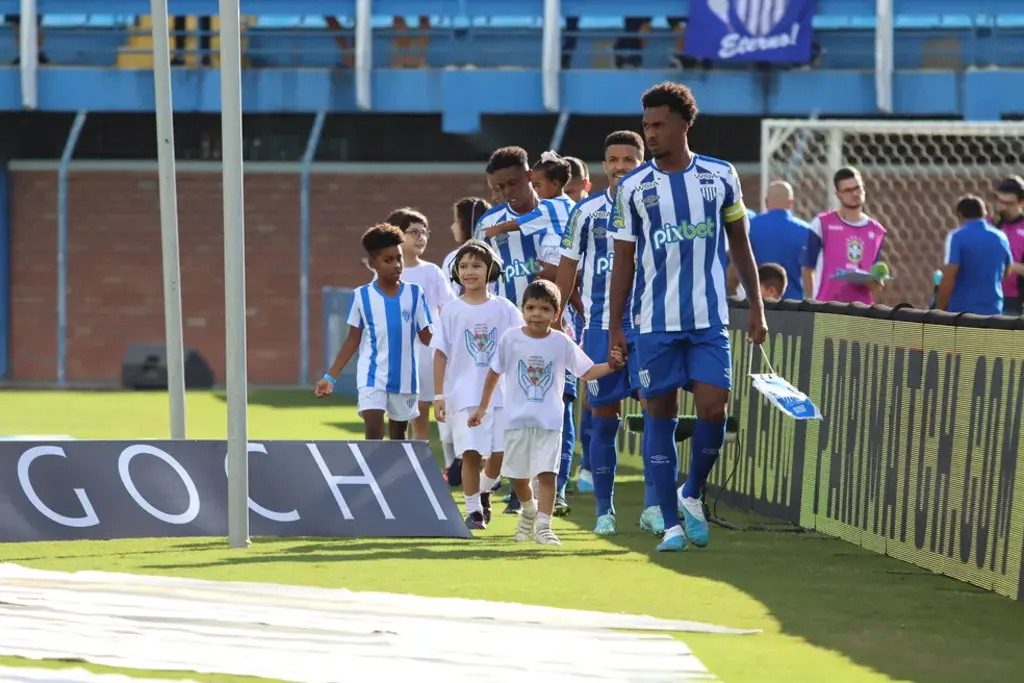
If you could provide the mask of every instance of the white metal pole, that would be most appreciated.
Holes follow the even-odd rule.
[[[151,0],[155,95],[161,224],[166,355],[169,405],[170,431],[171,439],[186,439],[186,428],[183,329],[180,284],[180,268],[174,132],[169,36],[169,22],[167,0]]]
[[[372,0],[356,0],[355,41],[354,49],[355,53],[355,87],[357,108],[361,111],[369,111],[372,107],[372,56],[373,52],[372,7]]]
[[[19,28],[20,34],[19,53],[22,96],[22,104],[25,109],[34,110],[38,107],[38,51],[37,4],[36,0],[20,0]]]
[[[240,0],[219,0],[221,67],[223,191],[225,282],[226,360],[228,451],[228,511],[229,545],[234,548],[250,547],[248,506],[247,398],[246,323],[244,213],[242,130]]]

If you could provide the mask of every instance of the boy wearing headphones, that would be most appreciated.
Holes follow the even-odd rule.
[[[476,530],[484,530],[491,517],[490,489],[500,476],[504,446],[504,424],[502,419],[503,383],[499,383],[487,411],[481,417],[481,425],[471,429],[467,422],[479,406],[485,379],[502,335],[509,329],[521,327],[524,323],[522,315],[513,302],[490,293],[505,268],[496,252],[483,241],[471,239],[459,249],[453,262],[451,278],[461,289],[462,295],[442,308],[431,343],[434,352],[434,380],[439,392],[433,399],[436,419],[450,425],[456,456],[462,460],[462,485],[465,498],[467,527]],[[486,461],[482,477],[480,465]]]

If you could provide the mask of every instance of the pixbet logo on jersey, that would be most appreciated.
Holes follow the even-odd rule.
[[[514,260],[507,264],[504,270],[504,275],[506,280],[526,277],[530,277],[538,273],[540,269],[535,258],[526,261],[518,260]]]
[[[716,227],[714,221],[704,221],[696,224],[684,223],[678,226],[666,223],[663,227],[654,231],[651,236],[651,243],[654,248],[662,248],[667,245],[697,239],[706,239],[714,236]]]

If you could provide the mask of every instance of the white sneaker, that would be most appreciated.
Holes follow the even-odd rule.
[[[555,535],[550,527],[545,526],[540,528],[536,531],[535,542],[541,545],[555,545],[559,546],[562,544],[556,535]]]
[[[520,542],[528,541],[533,539],[535,534],[536,516],[530,517],[524,514],[521,514],[515,534],[515,541]]]

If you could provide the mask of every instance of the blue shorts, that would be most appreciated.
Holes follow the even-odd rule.
[[[637,333],[635,343],[640,365],[641,395],[645,398],[657,397],[679,389],[691,391],[694,381],[732,390],[731,350],[728,330],[724,325],[701,330],[678,332]]]
[[[589,406],[593,408],[611,405],[621,401],[629,396],[631,392],[628,371],[617,371],[599,379],[587,381],[587,390]],[[609,338],[609,331],[596,328],[583,330],[583,351],[596,364],[608,362]]]
[[[563,401],[574,401],[577,397],[578,378],[567,371],[565,373],[565,385],[563,393]]]

